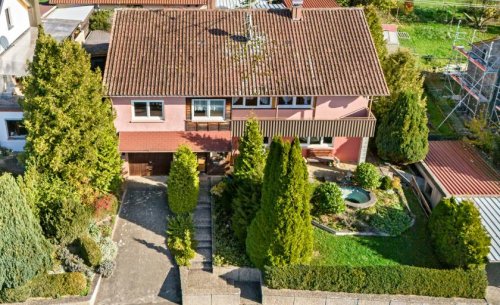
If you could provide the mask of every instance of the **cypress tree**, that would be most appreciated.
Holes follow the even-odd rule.
[[[280,137],[275,137],[271,143],[265,166],[261,200],[261,206],[247,230],[246,247],[247,254],[254,265],[260,268],[269,263],[269,254],[274,244],[274,239],[279,221],[277,217],[285,186],[286,168],[289,150],[289,144],[283,142]]]
[[[32,167],[39,173],[65,181],[75,189],[82,198],[89,201],[93,199],[95,191],[108,192],[120,181],[121,161],[118,149],[118,140],[113,123],[114,115],[110,100],[103,97],[102,81],[100,72],[91,70],[89,56],[78,43],[68,40],[58,43],[40,28],[33,61],[28,68],[29,74],[23,82],[25,97],[23,104],[25,126],[28,132],[25,150],[27,167]]]
[[[246,123],[244,136],[240,139],[238,148],[239,154],[235,162],[234,168],[234,172],[236,191],[232,204],[233,211],[232,222],[232,227],[236,237],[244,244],[246,238],[247,228],[249,226],[260,206],[261,189],[266,155],[263,145],[263,138],[259,128],[258,121],[254,118],[250,118]]]
[[[380,62],[384,61],[387,55],[387,49],[386,44],[384,40],[383,31],[382,25],[376,9],[374,5],[371,4],[364,7],[365,16],[369,27]]]
[[[14,178],[9,174],[4,174],[0,176],[0,233],[0,290],[7,288],[14,288],[23,284],[38,274],[50,268],[51,262],[51,247],[48,241],[44,238],[39,224],[31,209],[24,199],[18,186]]]
[[[176,214],[189,213],[195,209],[198,201],[199,187],[199,179],[197,167],[197,161],[196,154],[192,152],[190,148],[185,145],[180,145],[174,155],[174,160],[172,161],[170,173],[167,182],[168,204],[172,212]]]
[[[394,163],[403,164],[413,163],[420,160],[424,159],[428,151],[428,132],[426,110],[417,93],[408,91],[401,94],[395,104],[391,106],[386,116],[382,118],[382,123],[379,125],[376,137],[376,143],[378,155],[383,159]]]

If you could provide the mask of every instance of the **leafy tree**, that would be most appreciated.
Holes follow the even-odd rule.
[[[51,247],[48,241],[43,237],[40,225],[29,206],[26,202],[14,178],[9,174],[2,174],[0,178],[0,254],[0,290],[8,288],[14,288],[22,285],[33,277],[51,267]]]
[[[373,41],[380,61],[383,61],[387,55],[387,49],[386,44],[384,40],[382,25],[376,9],[374,5],[369,5],[364,7],[365,14]]]
[[[98,30],[109,31],[111,28],[111,24],[110,20],[111,20],[112,11],[110,10],[95,10],[92,14],[89,20],[89,26],[91,31]]]
[[[381,62],[387,84],[390,92],[390,96],[379,98],[373,105],[373,110],[379,121],[383,120],[384,117],[391,107],[391,106],[399,97],[402,91],[411,91],[416,93],[420,97],[423,93],[423,79],[420,74],[420,71],[417,67],[417,63],[414,57],[407,50],[398,50],[398,51],[387,56],[385,60]]]
[[[378,188],[380,185],[380,174],[377,168],[373,164],[369,163],[362,163],[357,166],[354,175],[354,180],[363,188],[371,190]]]
[[[397,1],[395,0],[350,0],[350,5],[353,6],[361,6],[359,5],[365,6],[372,5],[377,8],[384,11],[388,11],[393,8],[397,6]]]
[[[234,173],[236,190],[232,204],[233,211],[232,222],[232,227],[236,237],[243,243],[245,242],[247,229],[254,217],[260,206],[260,202],[262,182],[265,163],[266,153],[263,147],[263,137],[260,131],[258,121],[252,117],[246,123],[244,136],[240,139],[238,148],[239,154],[235,162],[234,169]]]
[[[308,188],[308,175],[306,166],[302,156],[300,144],[296,137],[291,146],[279,138],[275,138],[272,143],[265,170],[261,207],[248,230],[247,243],[247,251],[251,260],[257,267],[261,268],[265,265],[278,266],[304,264],[309,263],[312,255],[313,241]]]
[[[174,160],[172,161],[170,173],[167,183],[168,203],[171,211],[177,214],[192,212],[196,207],[198,199],[199,189],[199,180],[197,168],[197,159],[196,154],[192,152],[190,148],[184,145],[180,145],[174,155]]]
[[[469,3],[470,6],[462,10],[467,20],[475,27],[481,29],[485,27],[487,22],[494,19],[498,19],[500,16],[500,9],[496,1],[492,0],[470,0]]]
[[[403,164],[413,163],[418,161],[424,159],[428,151],[428,132],[426,110],[416,93],[410,91],[403,92],[394,105],[391,106],[387,116],[383,117],[382,122],[379,126],[376,136],[376,144],[379,157],[394,163]]]
[[[313,212],[315,215],[330,214],[338,214],[344,212],[346,208],[345,202],[340,188],[338,185],[332,182],[326,182],[319,185],[314,191],[312,199],[313,208]]]
[[[93,72],[90,67],[90,58],[78,43],[68,40],[58,43],[40,28],[33,61],[28,68],[29,74],[23,81],[25,98],[23,104],[25,126],[28,132],[26,147],[26,165],[40,174],[63,180],[73,187],[85,202],[91,202],[96,191],[107,192],[120,181],[121,161],[118,149],[118,141],[113,122],[114,116],[110,100],[103,97],[102,79],[99,71]]]
[[[437,256],[442,262],[451,267],[472,268],[483,266],[486,262],[486,257],[489,252],[490,238],[481,223],[479,212],[472,202],[465,200],[459,202],[454,198],[445,198],[434,208],[429,221],[429,228]]]

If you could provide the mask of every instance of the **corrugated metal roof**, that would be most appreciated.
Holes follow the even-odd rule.
[[[480,212],[482,223],[485,228],[491,237],[491,243],[490,252],[487,259],[491,262],[500,262],[500,196],[496,197],[467,197],[457,198],[458,201],[467,200],[473,201],[478,208]]]

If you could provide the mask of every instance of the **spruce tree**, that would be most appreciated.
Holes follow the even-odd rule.
[[[417,93],[409,91],[402,92],[397,101],[390,108],[386,116],[382,118],[382,123],[379,125],[376,137],[376,145],[378,154],[382,159],[399,164],[404,164],[413,163],[418,161],[424,159],[428,151],[428,132],[426,110]]]
[[[260,206],[261,189],[266,155],[263,145],[263,137],[260,131],[258,121],[251,117],[246,123],[244,136],[240,139],[238,148],[239,154],[235,162],[234,169],[234,174],[236,190],[232,203],[233,212],[232,221],[232,227],[236,237],[243,245],[246,239],[247,227],[249,226]]]
[[[277,217],[277,212],[280,207],[285,186],[286,169],[289,150],[289,144],[283,142],[280,137],[275,137],[271,143],[265,166],[261,200],[261,206],[247,230],[246,247],[247,254],[254,265],[260,268],[269,263],[269,253],[271,253],[271,249],[274,245],[274,237],[280,221]]]
[[[0,290],[7,288],[13,288],[23,284],[38,274],[50,268],[51,262],[51,254],[52,250],[50,244],[43,236],[38,220],[25,200],[14,178],[9,174],[4,174],[0,176],[0,275]]]
[[[40,28],[33,61],[28,68],[29,74],[23,82],[25,98],[23,102],[25,125],[28,132],[25,150],[27,167],[33,167],[38,173],[63,180],[73,187],[83,199],[91,201],[96,191],[107,192],[120,180],[121,168],[121,161],[118,149],[118,140],[113,123],[114,115],[110,100],[104,97],[100,71],[91,71],[89,56],[78,43],[68,40],[58,43]]]
[[[375,47],[377,51],[378,56],[381,63],[384,61],[387,55],[387,51],[386,42],[384,41],[383,30],[381,22],[376,9],[374,5],[370,4],[370,5],[364,7],[364,10],[366,18]]]
[[[185,145],[180,145],[174,155],[174,159],[171,164],[170,174],[167,181],[168,204],[171,211],[176,214],[189,213],[195,209],[198,201],[199,187],[199,179],[197,167],[197,161],[196,154],[192,152],[190,148]]]

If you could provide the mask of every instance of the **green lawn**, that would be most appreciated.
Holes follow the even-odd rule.
[[[315,256],[313,259],[313,265],[338,265],[357,266],[386,265],[408,265],[435,268],[440,267],[431,247],[427,227],[427,220],[420,207],[415,195],[410,190],[404,190],[411,209],[416,215],[417,219],[415,225],[399,237],[367,237],[345,236],[335,236],[315,228],[314,232],[315,242],[314,246],[315,250]]]
[[[446,136],[455,136],[456,134],[453,128],[450,123],[449,119],[438,129],[439,124],[443,121],[447,114],[444,113],[437,103],[440,103],[433,99],[428,96],[427,103],[427,111],[429,115],[429,121],[432,127],[430,129],[430,134],[434,134]]]

